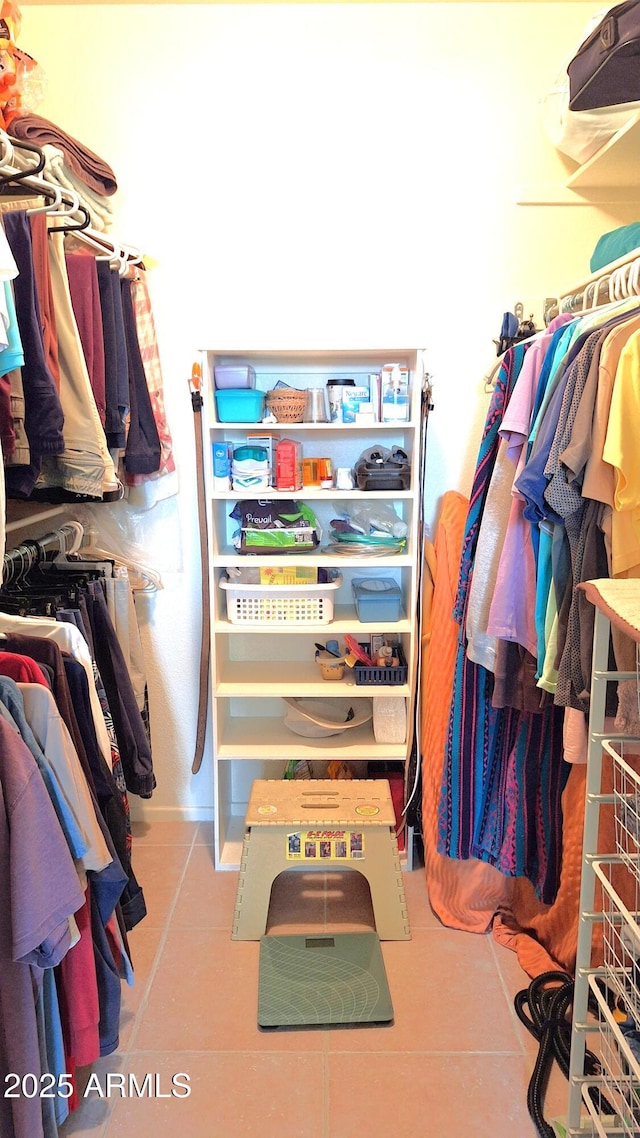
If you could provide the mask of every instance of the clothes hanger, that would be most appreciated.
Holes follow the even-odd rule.
[[[106,558],[114,561],[116,565],[126,568],[133,577],[130,581],[132,590],[137,593],[153,593],[164,588],[160,575],[147,566],[101,547],[95,543],[96,539],[92,529],[85,527],[85,534],[82,545],[78,551],[79,556],[88,555]]]
[[[30,177],[41,173],[45,165],[45,157],[41,149],[33,144],[7,136],[8,141],[11,148],[11,175],[0,172],[0,181],[4,183],[20,182]],[[13,164],[18,158],[17,152],[24,151],[28,153],[37,155],[37,161],[35,165],[27,163],[24,167],[18,168]]]
[[[63,225],[56,225],[47,227],[49,232],[60,232],[65,233],[85,230],[90,224],[90,215],[88,210],[81,202],[78,194],[70,190],[62,190],[62,202],[66,204],[69,208],[57,211],[55,216],[60,217],[75,217],[79,212],[82,216],[82,221],[75,223],[70,223]]]
[[[2,151],[0,158],[0,169],[11,164],[13,159],[13,148],[10,137],[8,135],[5,131],[0,129],[0,147]]]
[[[106,234],[95,230],[89,226],[85,228],[79,235],[78,240],[89,246],[99,254],[96,260],[108,261],[112,269],[117,270],[120,276],[124,276],[130,264],[142,262],[144,256],[132,247],[122,245]],[[132,258],[135,253],[135,263]]]
[[[10,177],[2,174],[0,168],[0,191],[5,197],[12,193],[13,182],[19,183],[12,196],[23,198],[32,194],[37,197],[43,197],[47,199],[46,204],[41,206],[35,206],[26,210],[27,216],[43,212],[57,212],[64,201],[64,192],[60,186],[42,177],[26,172],[19,178]],[[67,211],[62,211],[65,216]]]

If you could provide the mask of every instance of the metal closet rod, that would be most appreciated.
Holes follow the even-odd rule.
[[[14,580],[28,568],[58,554],[71,552],[79,548],[84,537],[84,527],[81,523],[73,521],[65,524],[53,531],[37,538],[27,539],[4,554],[2,580],[6,582]]]
[[[585,312],[629,295],[636,295],[639,278],[638,270],[634,274],[634,287],[628,292],[618,290],[616,295],[612,295],[612,278],[621,282],[629,278],[631,268],[635,262],[640,262],[640,248],[636,248],[597,271],[558,293],[558,305],[561,312]]]

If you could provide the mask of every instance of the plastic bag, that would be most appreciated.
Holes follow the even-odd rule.
[[[392,505],[383,501],[376,500],[369,502],[360,502],[350,505],[345,516],[352,526],[357,527],[363,535],[370,536],[385,534],[398,538],[406,538],[408,531],[408,526],[399,516]]]
[[[32,57],[18,47],[16,42],[21,28],[21,16],[19,7],[11,0],[3,0],[0,6],[0,109],[6,124],[18,109],[34,110],[43,98],[45,83],[44,71]]]
[[[233,536],[234,546],[242,553],[267,554],[271,552],[293,553],[311,551],[320,543],[321,528],[313,512],[307,504],[284,499],[279,502],[264,500],[244,500],[237,503],[229,516],[240,524]]]
[[[640,102],[631,102],[613,107],[602,108],[586,111],[570,111],[569,106],[569,79],[567,67],[579,47],[601,22],[609,9],[602,9],[591,18],[575,49],[566,58],[551,89],[542,101],[542,115],[543,125],[548,138],[557,149],[578,163],[583,164],[608,142],[640,109]]]

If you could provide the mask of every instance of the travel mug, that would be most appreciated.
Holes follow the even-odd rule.
[[[304,417],[304,421],[309,422],[328,422],[327,416],[326,399],[324,388],[312,388],[307,389]]]

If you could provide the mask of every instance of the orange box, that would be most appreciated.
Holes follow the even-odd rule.
[[[302,443],[288,439],[281,439],[276,446],[276,489],[280,491],[295,491],[303,489]]]
[[[319,461],[317,458],[304,458],[302,462],[303,470],[303,480],[304,486],[320,486]]]

